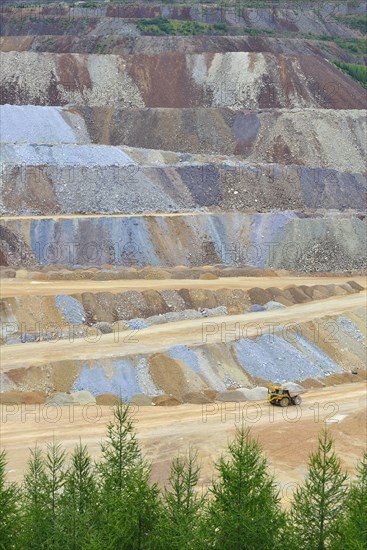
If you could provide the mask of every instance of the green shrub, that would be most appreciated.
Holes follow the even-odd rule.
[[[310,550],[325,550],[336,543],[338,526],[344,511],[348,485],[348,476],[342,469],[340,460],[335,451],[330,433],[324,430],[319,437],[317,450],[310,455],[307,475],[304,483],[296,489],[292,505],[290,517],[296,540],[296,548],[306,548]],[[353,548],[352,544],[347,548]],[[345,546],[337,546],[342,549]]]
[[[80,7],[85,8],[97,8],[98,6],[98,4],[94,2],[90,2],[86,1],[87,2],[82,2],[80,5]]]
[[[363,65],[347,63],[337,60],[333,62],[337,67],[357,81],[365,88],[367,89],[367,67]]]
[[[260,29],[250,28],[244,27],[243,30],[244,34],[251,36],[271,36],[275,34],[274,31],[266,29]]]
[[[157,35],[183,35],[187,36],[191,35],[208,34],[226,34],[228,30],[226,23],[220,23],[210,24],[193,21],[172,20],[162,17],[157,17],[152,19],[141,19],[137,21],[137,26],[139,30],[145,33]]]

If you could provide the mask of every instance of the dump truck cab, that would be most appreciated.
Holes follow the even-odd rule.
[[[291,405],[300,405],[302,400],[298,393],[290,390],[286,387],[275,385],[268,385],[268,402],[273,405],[278,405],[284,407]]]

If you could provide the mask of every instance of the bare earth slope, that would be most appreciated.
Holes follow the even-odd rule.
[[[94,396],[119,393],[128,402],[138,393],[148,399],[164,395],[179,402],[190,400],[190,392],[224,392],[233,387],[247,387],[287,378],[294,380],[341,381],[353,370],[360,381],[365,373],[365,294],[356,282],[365,267],[365,117],[366,89],[334,65],[333,60],[362,61],[361,32],[351,28],[336,14],[362,14],[365,4],[285,7],[245,8],[238,10],[172,5],[159,6],[143,3],[130,6],[99,6],[96,14],[79,5],[3,9],[1,96],[1,190],[0,263],[7,278],[0,307],[2,343],[1,396],[40,393],[38,400],[50,399],[53,393],[86,390]],[[149,36],[135,18],[161,16],[184,22],[225,23],[218,27],[201,26],[201,33],[223,32],[223,36]],[[304,276],[274,280],[272,269],[302,272]],[[254,281],[236,278],[242,269],[257,275]],[[44,281],[27,281],[27,268]],[[214,279],[227,268],[234,279]],[[277,324],[275,335],[266,334],[267,323]],[[311,276],[321,272],[331,275],[322,281]],[[171,280],[176,271],[182,282]],[[30,321],[42,325],[29,329]],[[96,338],[88,339],[88,328]]]
[[[280,54],[239,52],[221,53],[207,53],[192,55],[176,53],[163,53],[155,56],[139,54],[130,56],[40,53],[30,52],[2,52],[2,71],[0,85],[2,103],[45,105],[86,104],[90,106],[101,106],[118,104],[124,107],[152,107],[183,108],[205,106],[228,106],[239,107],[244,104],[251,109],[272,107],[277,108],[312,107],[355,109],[363,109],[367,95],[362,87],[321,57],[313,56],[296,56]],[[17,75],[19,71],[23,75],[20,81]]]
[[[52,356],[55,361],[65,359],[84,359],[121,356],[122,349],[124,356],[138,352],[147,353],[162,351],[173,345],[185,344],[190,345],[197,345],[203,342],[203,320],[195,320],[174,323],[164,326],[153,327],[139,332],[138,342],[125,342],[121,349],[121,342],[115,342],[115,335],[102,335],[96,345],[84,342],[60,341],[52,344]],[[236,323],[243,323],[247,337],[257,335],[260,327],[269,320],[275,323],[297,322],[310,320],[321,315],[338,314],[351,308],[366,305],[366,294],[362,293],[358,295],[338,297],[312,303],[293,306],[283,310],[269,312],[251,313],[249,317],[243,315],[228,317],[219,317],[214,320],[218,324],[225,323],[229,334],[228,341],[234,340],[239,337],[234,329]],[[3,373],[26,362],[30,353],[32,357],[32,365],[40,365],[49,362],[50,344],[47,342],[34,344],[5,346],[1,350],[1,358]],[[215,343],[222,341],[223,336],[221,331],[215,331],[208,341]],[[248,329],[247,322],[256,323]],[[262,330],[267,331],[268,327],[264,324]]]

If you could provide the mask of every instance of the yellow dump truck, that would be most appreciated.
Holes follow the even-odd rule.
[[[290,405],[300,405],[302,401],[300,394],[299,396],[300,391],[293,391],[293,389],[290,389],[285,386],[269,385],[268,388],[268,402],[273,405],[277,405],[282,407],[286,407]]]

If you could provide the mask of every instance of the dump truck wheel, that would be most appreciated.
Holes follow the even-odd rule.
[[[297,397],[294,397],[293,401],[294,405],[299,406],[301,404],[302,400],[300,396],[295,396]]]
[[[279,403],[281,407],[287,407],[290,403],[290,401],[288,397],[283,397],[280,401]]]

